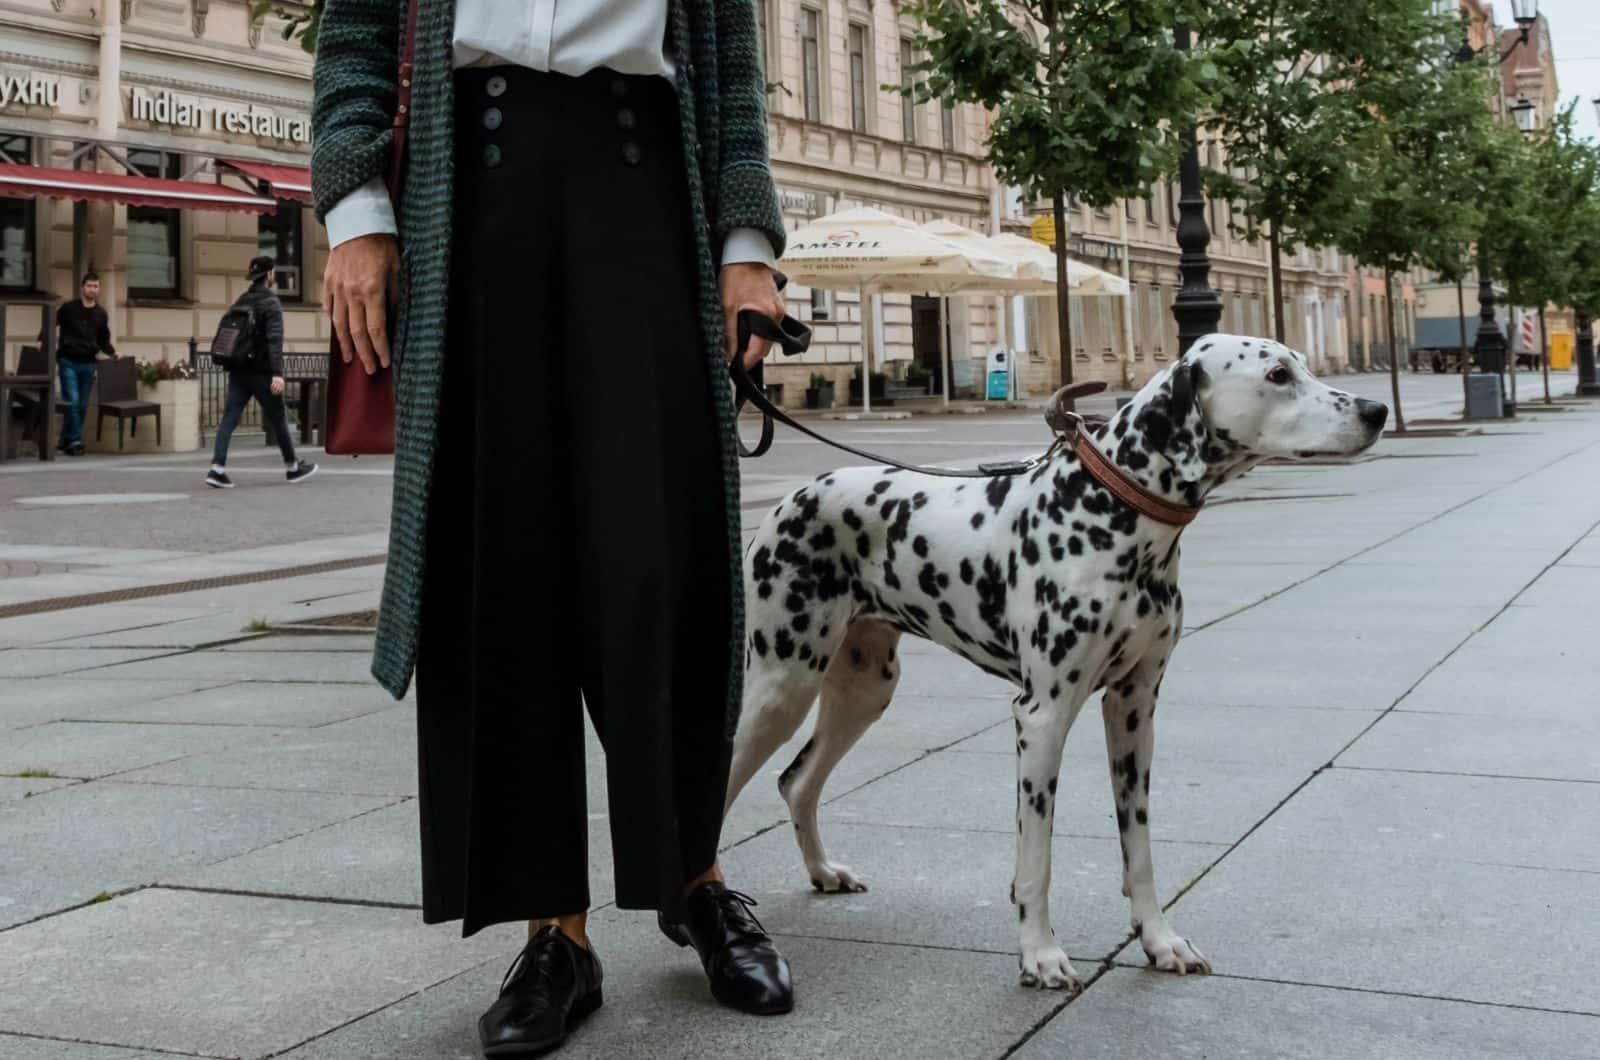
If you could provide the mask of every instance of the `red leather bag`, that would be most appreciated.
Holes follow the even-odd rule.
[[[393,367],[381,367],[369,376],[357,357],[345,362],[336,334],[330,343],[324,435],[325,451],[333,455],[386,455],[394,452],[395,410],[395,388]],[[411,102],[418,0],[409,0],[398,73],[397,106],[393,120],[387,180],[397,219],[403,187],[404,162]]]

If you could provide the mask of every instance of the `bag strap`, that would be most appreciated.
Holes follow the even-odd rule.
[[[396,110],[392,122],[392,139],[389,154],[387,185],[392,200],[397,207],[403,193],[404,177],[404,162],[406,154],[411,108],[419,0],[407,0],[405,25],[399,55]]]
[[[761,366],[748,371],[742,360],[752,336],[766,339],[778,345],[787,356],[808,349],[811,336],[809,327],[787,316],[779,323],[753,310],[744,310],[737,315],[737,351],[729,366],[736,392],[736,415],[747,401],[763,414],[761,436],[753,449],[747,448],[741,437],[738,441],[741,457],[759,457],[769,449],[773,438],[775,420],[815,440],[873,463],[890,466],[916,473],[943,477],[980,478],[1022,474],[1048,459],[1058,450],[1059,441],[1040,456],[1029,460],[989,462],[974,469],[955,469],[909,464],[831,439],[797,421],[767,399],[760,386]],[[1093,382],[1074,386],[1068,397],[1086,396],[1104,389],[1105,383]]]

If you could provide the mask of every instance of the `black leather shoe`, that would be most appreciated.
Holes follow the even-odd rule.
[[[692,944],[700,955],[713,995],[720,1003],[751,1014],[768,1015],[787,1013],[793,1008],[794,998],[790,967],[750,909],[757,904],[753,898],[710,881],[693,890],[686,900],[687,921],[680,925],[658,917],[658,922],[665,935],[682,946]]]
[[[582,1019],[602,1006],[603,967],[594,951],[576,945],[553,924],[539,930],[515,959],[505,975],[498,999],[479,1020],[479,1032],[485,1056],[525,1055],[543,1052],[559,1046]]]

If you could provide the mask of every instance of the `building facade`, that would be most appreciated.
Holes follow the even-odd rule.
[[[308,204],[310,57],[282,36],[282,22],[239,0],[14,0],[0,9],[0,160],[9,176],[0,196],[0,301],[24,302],[40,294],[69,299],[85,269],[98,272],[118,351],[146,360],[185,359],[191,336],[206,346],[221,314],[243,288],[246,263],[260,252],[277,257],[288,349],[327,350],[327,326],[315,298],[327,241]],[[62,188],[129,177],[182,181],[193,189],[172,200],[103,189],[84,202]],[[37,339],[37,309],[7,314],[7,364],[14,364],[17,344]]]

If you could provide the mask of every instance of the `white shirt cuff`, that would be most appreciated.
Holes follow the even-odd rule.
[[[371,234],[397,234],[397,227],[392,204],[384,181],[380,178],[374,178],[346,195],[327,212],[325,222],[331,249],[352,239]]]
[[[761,263],[773,268],[776,260],[770,240],[757,228],[740,227],[730,230],[724,242],[721,262],[723,266],[739,263]]]

